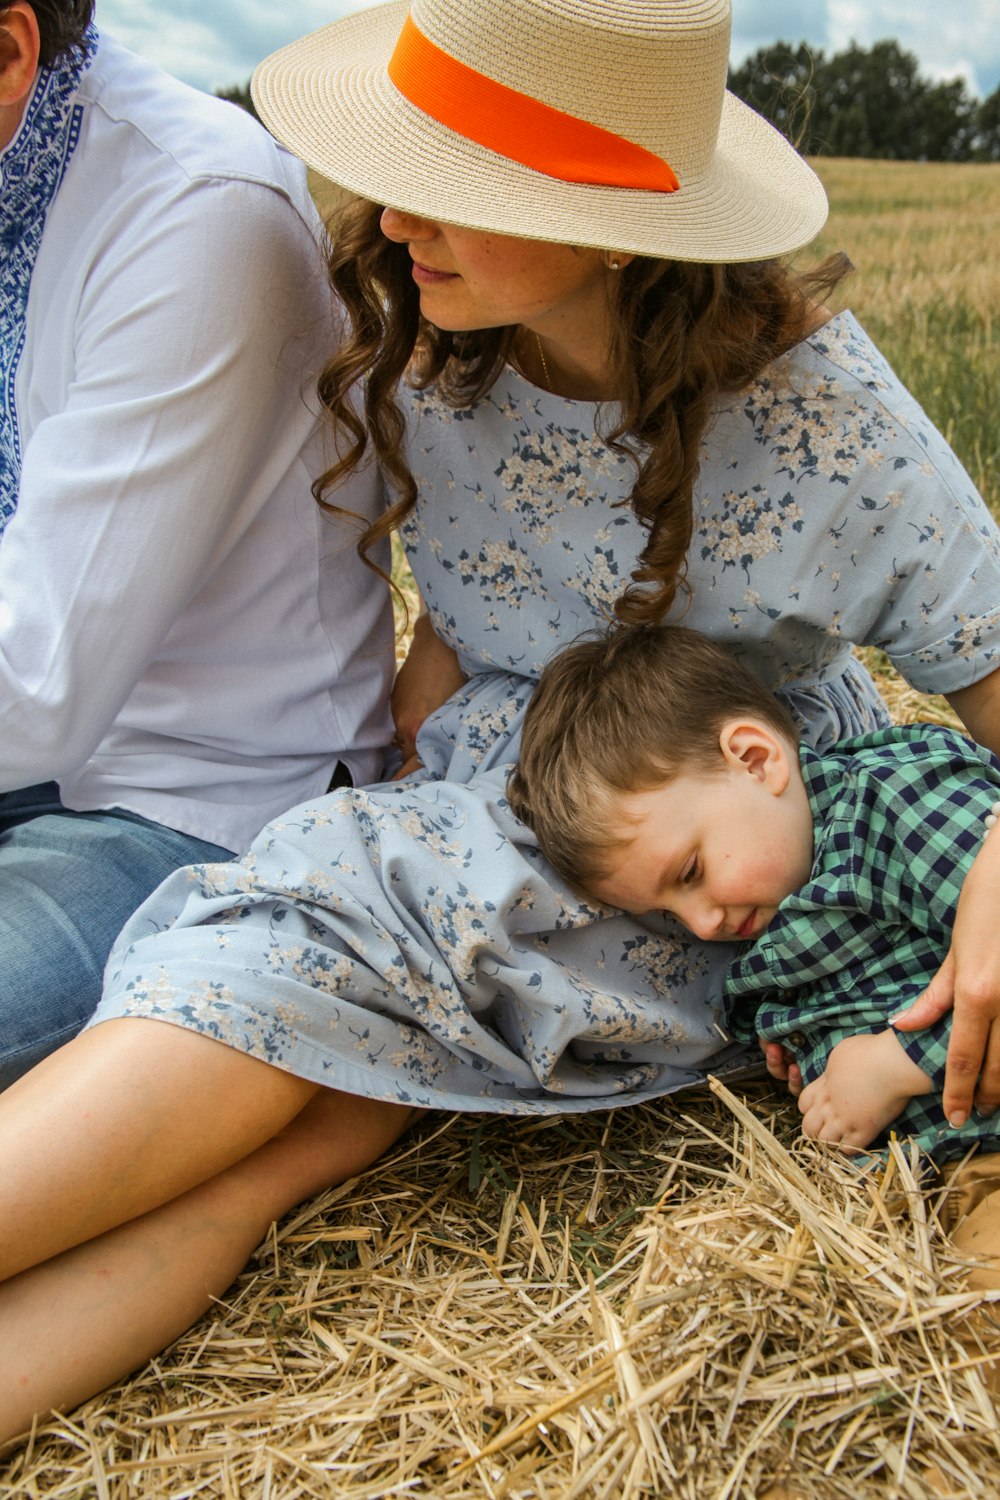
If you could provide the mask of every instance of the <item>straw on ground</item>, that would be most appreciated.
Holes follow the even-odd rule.
[[[307,1206],[276,1229],[222,1303],[163,1356],[73,1414],[40,1425],[28,1444],[0,1457],[0,1495],[56,1500],[210,1497],[279,1500],[428,1496],[440,1500],[616,1500],[667,1495],[686,1500],[996,1500],[1000,1440],[985,1367],[1000,1350],[1000,1311],[962,1291],[962,1269],[939,1226],[937,1193],[919,1188],[905,1150],[895,1146],[887,1169],[861,1170],[834,1152],[799,1139],[796,1108],[764,1083],[705,1092],[597,1116],[516,1125],[499,1119],[431,1120],[365,1177]],[[1000,511],[1000,368],[996,345],[1000,168],[820,162],[834,200],[825,248],[847,247],[860,269],[849,297]],[[873,658],[896,718],[949,717],[942,700],[922,700]]]

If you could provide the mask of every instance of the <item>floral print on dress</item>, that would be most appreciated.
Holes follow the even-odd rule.
[[[418,504],[401,529],[413,570],[438,632],[457,650],[468,683],[422,725],[417,744],[424,769],[404,782],[330,794],[271,823],[242,861],[178,871],[139,910],[118,940],[97,1019],[133,1013],[192,1028],[305,1077],[355,1093],[430,1107],[534,1114],[604,1107],[656,1097],[746,1060],[722,1028],[721,981],[734,947],[700,943],[660,913],[639,918],[582,901],[549,871],[532,834],[514,819],[504,794],[531,688],[546,660],[581,633],[603,625],[636,566],[646,536],[627,505],[636,465],[603,444],[616,413],[545,394],[509,369],[472,409],[456,413],[431,389],[403,392]],[[704,440],[685,593],[672,616],[730,645],[786,700],[808,743],[821,748],[886,723],[885,709],[851,651],[854,643],[882,646],[918,689],[953,692],[993,670],[1000,650],[1000,550],[996,528],[955,458],[850,315],[840,315],[778,362],[754,386],[721,402]]]

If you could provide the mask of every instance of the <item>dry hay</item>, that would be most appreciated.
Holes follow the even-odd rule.
[[[425,1496],[440,1500],[613,1500],[666,1495],[684,1500],[966,1500],[1000,1493],[1000,1438],[983,1367],[1000,1348],[1000,1313],[962,1289],[962,1267],[941,1230],[935,1190],[919,1191],[905,1151],[895,1146],[888,1168],[861,1170],[836,1152],[799,1138],[797,1109],[762,1081],[734,1094],[722,1085],[650,1106],[526,1124],[492,1118],[432,1119],[366,1176],[327,1194],[278,1226],[223,1302],[156,1361],[67,1417],[47,1423],[0,1461],[0,1495],[51,1500],[121,1500],[132,1497],[280,1500]],[[876,653],[865,653],[896,719],[954,719],[944,702],[915,695]]]
[[[910,686],[895,670],[886,654],[875,648],[859,648],[855,653],[872,675],[887,706],[893,722],[899,724],[926,722],[942,724],[964,733],[964,725],[942,695],[925,695]]]
[[[835,1152],[797,1138],[797,1111],[765,1083],[748,1083],[739,1096],[724,1088],[597,1116],[526,1123],[469,1117],[433,1120],[363,1178],[330,1193],[278,1227],[224,1301],[158,1360],[67,1418],[47,1424],[6,1460],[4,1495],[58,1497],[200,1496],[263,1500],[321,1497],[435,1496],[435,1500],[568,1500],[578,1497],[901,1497],[996,1496],[1000,1441],[970,1312],[981,1302],[961,1288],[961,1268],[939,1228],[935,1194],[917,1190],[906,1154],[896,1146],[887,1169],[860,1170]]]
[[[838,1153],[799,1138],[795,1105],[758,1081],[737,1097],[722,1085],[655,1105],[528,1124],[470,1117],[430,1122],[363,1178],[330,1192],[277,1227],[223,1302],[155,1362],[0,1457],[0,1496],[63,1500],[125,1500],[130,1497],[284,1500],[424,1496],[444,1500],[603,1500],[669,1496],[684,1500],[968,1500],[1000,1494],[1000,1438],[983,1367],[1000,1348],[1000,1312],[962,1289],[962,1267],[938,1225],[936,1193],[918,1190],[906,1154],[896,1146],[888,1169],[861,1171]],[[946,703],[911,691],[879,652],[863,652],[896,719],[957,722]],[[413,613],[412,582],[397,557],[397,579]]]
[[[1000,1349],[1000,1311],[962,1289],[962,1267],[938,1225],[938,1193],[918,1190],[906,1152],[895,1146],[888,1168],[862,1171],[836,1152],[799,1138],[797,1109],[763,1082],[734,1094],[724,1087],[618,1112],[526,1124],[470,1117],[430,1122],[364,1177],[326,1194],[278,1226],[223,1302],[156,1361],[67,1417],[47,1423],[0,1461],[0,1496],[43,1500],[217,1500],[360,1500],[410,1496],[449,1500],[603,1500],[669,1496],[684,1500],[991,1500],[1000,1492],[1000,1437],[983,1367]],[[946,703],[911,691],[878,652],[863,652],[896,719],[958,723]],[[413,612],[412,583],[397,560],[397,578]]]

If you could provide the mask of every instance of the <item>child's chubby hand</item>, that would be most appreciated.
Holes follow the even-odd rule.
[[[797,1099],[803,1087],[801,1071],[794,1059],[792,1053],[779,1043],[759,1036],[758,1041],[769,1075],[778,1081],[787,1083],[789,1092]]]
[[[891,1029],[877,1034],[862,1034],[842,1039],[830,1052],[823,1075],[803,1089],[798,1100],[805,1136],[857,1150],[870,1145],[902,1111],[912,1097],[932,1092],[932,1083],[920,1067],[912,1061]]]

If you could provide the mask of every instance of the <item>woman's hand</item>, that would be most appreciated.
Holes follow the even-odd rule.
[[[1000,835],[987,838],[962,887],[949,954],[925,991],[907,1011],[891,1019],[894,1030],[916,1031],[936,1022],[954,1006],[947,1058],[943,1102],[944,1114],[955,1128],[965,1123],[974,1104],[981,1113],[990,1114],[1000,1105],[1000,952],[997,945],[998,915],[1000,911]]]
[[[987,837],[962,886],[949,954],[925,991],[909,1009],[891,1020],[895,1030],[919,1030],[939,1020],[954,1005],[954,1012],[947,1056],[943,1106],[946,1117],[956,1128],[966,1122],[974,1103],[981,1113],[990,1114],[1000,1105],[1000,944],[997,939],[1000,908],[1000,833]],[[947,698],[976,741],[1000,756],[1000,670]]]
[[[421,765],[416,753],[416,734],[425,720],[468,680],[459,668],[457,654],[434,633],[428,613],[417,617],[409,652],[396,677],[391,696],[391,708],[396,731],[395,741],[404,763],[394,779],[402,779]]]

